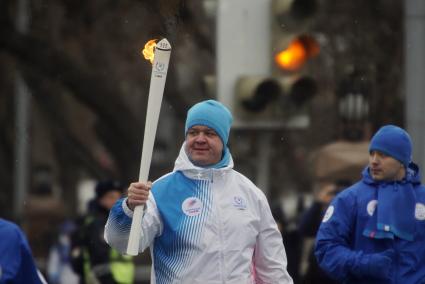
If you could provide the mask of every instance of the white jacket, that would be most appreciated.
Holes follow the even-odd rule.
[[[141,252],[150,247],[153,264],[151,284],[175,283],[184,284],[244,284],[261,283],[273,284],[294,283],[286,270],[287,262],[286,255],[281,235],[273,218],[265,195],[247,178],[233,169],[232,159],[227,167],[218,169],[207,169],[194,166],[187,157],[183,145],[173,171],[154,182],[147,204],[142,223],[143,237],[138,248]],[[122,199],[112,208],[105,230],[105,240],[113,247],[124,253],[126,249],[132,214]]]

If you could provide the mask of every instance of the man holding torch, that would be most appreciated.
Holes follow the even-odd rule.
[[[185,139],[172,172],[165,175],[154,182],[135,182],[130,184],[127,198],[119,200],[111,210],[105,230],[105,239],[109,244],[123,253],[126,251],[134,208],[141,205],[145,206],[142,222],[142,237],[139,244],[140,253],[150,246],[153,265],[151,276],[151,283],[174,283],[201,284],[230,283],[234,284],[255,283],[294,283],[286,269],[287,261],[281,235],[273,218],[265,195],[247,178],[233,169],[233,161],[227,143],[233,118],[229,110],[222,104],[214,100],[207,100],[194,105],[188,112],[185,127]]]

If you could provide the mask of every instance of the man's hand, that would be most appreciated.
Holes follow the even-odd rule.
[[[379,279],[384,279],[389,280],[392,276],[392,263],[395,256],[395,251],[392,249],[388,249],[382,252],[369,254],[364,254],[358,265],[354,267],[352,273],[362,278],[368,279],[372,278]]]
[[[127,201],[127,205],[132,211],[137,206],[146,204],[149,194],[150,189],[151,191],[152,183],[150,182],[134,182],[136,183],[131,183],[128,189]]]
[[[369,271],[369,275],[382,279],[390,279],[392,271],[391,267],[392,261],[395,255],[395,251],[392,249],[387,249],[387,250],[379,253],[375,253],[370,255]]]

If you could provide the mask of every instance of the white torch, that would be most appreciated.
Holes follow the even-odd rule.
[[[139,181],[144,182],[148,181],[149,171],[158,122],[167,73],[171,51],[171,46],[167,39],[164,38],[156,44],[155,50],[153,55],[152,70],[150,84],[147,110],[142,151],[139,175]],[[138,255],[140,239],[143,235],[142,228],[142,219],[144,206],[136,206],[134,210],[127,248],[127,255]],[[155,45],[154,41],[150,41],[146,45]]]

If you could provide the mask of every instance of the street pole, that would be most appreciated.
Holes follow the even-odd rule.
[[[17,220],[21,220],[22,218],[25,198],[27,193],[29,176],[28,170],[29,166],[29,145],[28,140],[30,101],[30,93],[26,84],[22,77],[21,73],[18,70],[15,75],[15,140],[16,141],[14,151],[15,162],[14,165],[14,215]],[[29,25],[29,10],[28,0],[18,0],[18,11],[15,23],[16,30],[21,33],[27,33]]]
[[[405,102],[406,100],[405,109],[406,127],[413,141],[413,160],[417,162],[422,170],[422,175],[425,174],[424,170],[425,166],[425,127],[425,116],[423,115],[425,112],[425,80],[423,80],[425,73],[425,1],[421,0],[405,0],[405,45],[404,49],[405,55]]]

